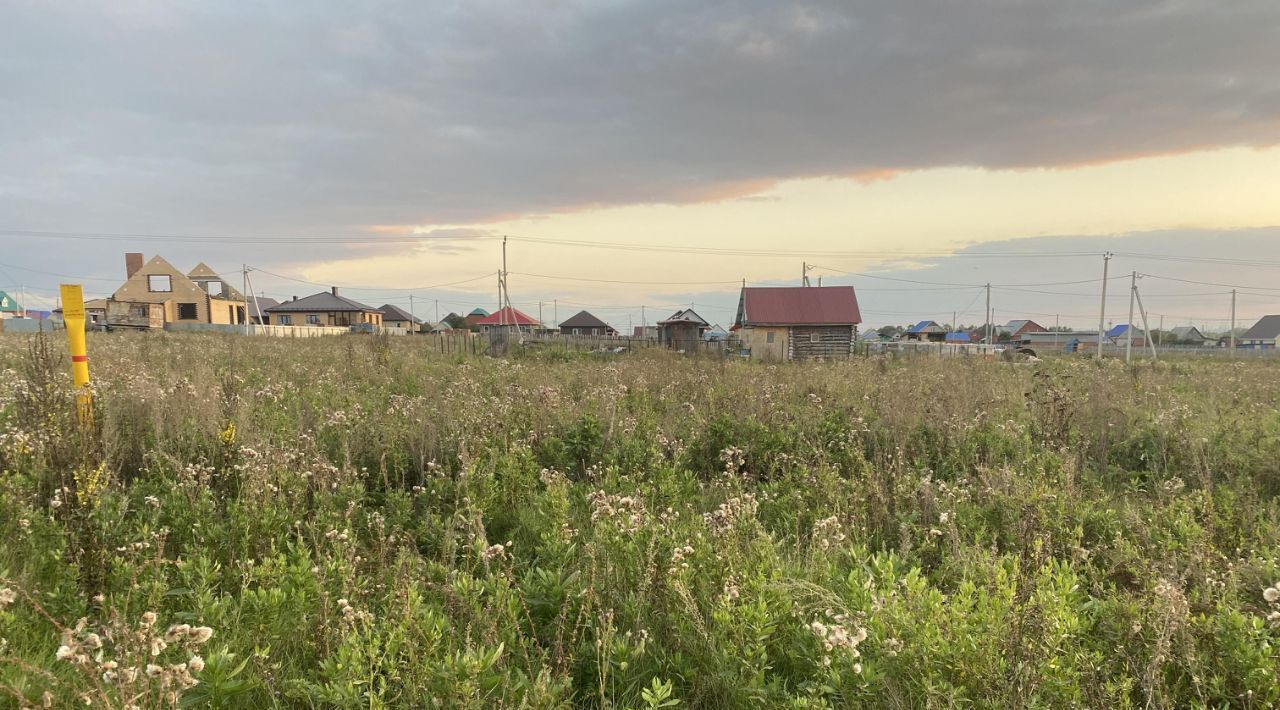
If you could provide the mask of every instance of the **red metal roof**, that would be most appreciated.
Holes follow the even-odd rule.
[[[504,307],[498,311],[474,322],[478,325],[505,325],[536,326],[540,324],[537,320],[518,310],[511,307]]]
[[[765,325],[853,325],[861,322],[860,312],[853,286],[832,286],[828,287],[749,287],[742,289],[738,325],[752,326]]]

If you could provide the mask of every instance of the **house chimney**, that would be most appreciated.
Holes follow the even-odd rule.
[[[337,296],[339,295],[339,291],[338,287],[332,285],[331,290],[332,295]]]
[[[297,301],[298,299],[298,298],[295,294],[292,298],[293,301]]]
[[[144,262],[142,253],[130,252],[125,254],[126,278],[130,278],[143,267]]]

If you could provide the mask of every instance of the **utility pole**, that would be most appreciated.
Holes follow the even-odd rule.
[[[553,319],[559,324],[558,315],[558,299],[553,299]]]
[[[27,312],[25,290],[25,285],[20,283],[20,303],[22,316],[21,317],[25,319],[27,316]]]
[[[1058,341],[1060,330],[1060,316],[1057,314],[1055,314],[1054,339],[1054,349],[1057,350],[1059,346],[1059,341]]]
[[[439,310],[438,306],[439,302],[437,298],[434,302],[434,310],[435,318],[434,322],[437,326],[439,323]]]
[[[1157,331],[1157,338],[1159,342],[1157,344],[1161,347],[1163,346],[1163,342],[1162,342],[1164,329],[1163,326],[1164,315],[1160,313],[1159,325]]]
[[[951,323],[951,329],[953,333],[956,329],[957,312],[953,311],[953,317]]]
[[[1111,252],[1105,252],[1103,256],[1104,260],[1104,266],[1099,324],[1098,331],[1098,360],[1102,359],[1104,346],[1105,328],[1106,297],[1108,280],[1109,266],[1109,262],[1113,255]]]
[[[806,262],[802,262],[802,276],[801,287],[808,287],[808,266]]]
[[[507,237],[504,235],[502,246],[502,277],[504,302],[500,305],[500,309],[509,304],[509,290],[506,282],[507,276]],[[500,320],[502,325],[505,325],[506,312],[500,310],[501,315]]]
[[[1234,358],[1236,343],[1236,304],[1237,290],[1233,288],[1232,293],[1231,312],[1230,335],[1230,353],[1232,358]]]
[[[1135,283],[1134,292],[1143,321],[1145,339],[1152,352],[1153,360],[1158,360],[1158,353],[1151,335],[1146,312],[1145,307],[1142,303],[1140,295]],[[1132,329],[1132,323],[1129,328]]]
[[[538,303],[538,318],[540,323],[543,322],[543,316],[542,307],[544,302],[540,301]]]
[[[242,264],[242,296],[244,303],[244,334],[249,336],[250,330],[251,312],[249,306],[249,294],[248,271],[247,264]]]
[[[986,293],[986,304],[984,316],[986,316],[985,341],[988,346],[992,345],[992,327],[991,306],[990,302],[991,298],[991,291],[990,282],[985,285]]]
[[[1126,352],[1125,359],[1128,364],[1131,360],[1131,354],[1133,338],[1133,321],[1135,302],[1137,292],[1136,281],[1136,270],[1131,273],[1131,294],[1128,320],[1126,326],[1126,332],[1127,336],[1126,343]]]
[[[414,304],[414,296],[412,292],[409,294],[410,306],[410,313],[411,317],[410,322],[410,333],[414,332],[416,325],[416,314]]]

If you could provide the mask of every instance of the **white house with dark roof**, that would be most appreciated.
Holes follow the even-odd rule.
[[[1237,347],[1251,349],[1271,349],[1277,347],[1277,342],[1280,337],[1280,315],[1265,315],[1257,323],[1237,339]]]

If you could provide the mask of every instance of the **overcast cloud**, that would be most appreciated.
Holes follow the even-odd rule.
[[[0,226],[34,229],[267,233],[348,230],[370,225],[455,224],[602,205],[692,201],[749,193],[780,179],[811,176],[869,176],[935,166],[1062,166],[1227,145],[1271,146],[1280,136],[1280,4],[1273,0],[1073,1],[808,2],[562,1],[248,4],[236,2],[6,2],[0,15]]]

